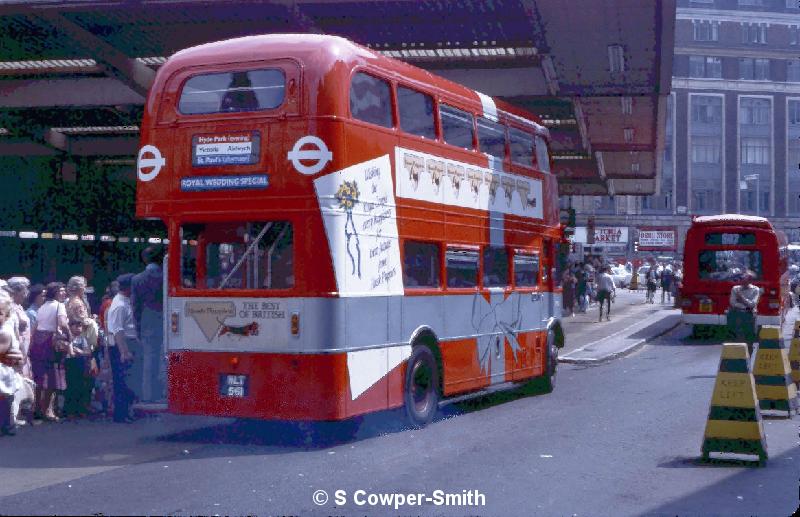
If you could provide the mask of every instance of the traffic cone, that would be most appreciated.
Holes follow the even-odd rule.
[[[715,384],[702,446],[702,459],[708,461],[710,452],[725,453],[734,453],[758,456],[760,465],[767,460],[767,446],[756,393],[754,377],[749,370],[749,357],[747,345],[742,343],[724,343]]]
[[[765,410],[787,411],[789,419],[792,415],[792,410],[797,410],[797,387],[792,380],[788,355],[782,339],[779,326],[765,326],[761,327],[759,335],[759,345],[755,360],[753,372],[760,409]]]
[[[791,373],[791,378],[796,385],[800,385],[800,337],[796,337],[791,340],[791,345],[788,358],[790,363]]]

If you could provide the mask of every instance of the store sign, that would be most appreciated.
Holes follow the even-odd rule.
[[[574,242],[589,243],[595,246],[604,246],[625,245],[628,241],[628,227],[608,227],[596,226],[594,229],[594,243],[587,241],[587,227],[578,227],[575,229]]]
[[[639,228],[638,237],[639,250],[650,251],[672,251],[676,249],[676,230],[673,228]]]

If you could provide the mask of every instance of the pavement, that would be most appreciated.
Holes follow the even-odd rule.
[[[597,364],[630,354],[647,343],[665,334],[681,324],[680,310],[673,308],[671,304],[645,304],[643,291],[631,291],[618,289],[615,302],[612,306],[611,321],[597,322],[599,309],[596,304],[590,307],[587,313],[563,318],[562,322],[565,330],[566,344],[559,354],[559,362],[577,364]],[[655,299],[660,302],[660,292]]]

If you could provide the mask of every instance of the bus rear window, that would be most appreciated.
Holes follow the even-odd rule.
[[[756,244],[756,237],[754,233],[723,233],[709,233],[705,235],[705,243],[709,245],[737,245],[744,246]]]
[[[263,69],[260,70],[237,71],[198,75],[191,78],[186,82],[181,92],[178,108],[182,114],[200,114],[242,112],[274,109],[282,104],[285,96],[285,73],[279,69]]]
[[[699,278],[703,280],[734,282],[740,281],[747,270],[751,271],[757,280],[763,279],[762,264],[762,257],[760,251],[740,250],[703,250],[699,255]]]
[[[186,224],[181,227],[181,275],[184,288],[211,289],[285,289],[294,287],[293,240],[293,228],[291,222],[281,221],[258,222]]]

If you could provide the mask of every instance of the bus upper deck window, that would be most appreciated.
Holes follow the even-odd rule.
[[[237,71],[198,75],[189,79],[183,87],[180,98],[178,108],[182,114],[199,114],[222,113],[267,110],[276,108],[284,102],[286,77],[281,69],[265,69],[260,70]]]
[[[491,156],[501,160],[505,158],[505,129],[502,125],[487,119],[482,118],[478,118],[478,135],[480,150],[485,153]]]
[[[451,145],[468,149],[473,149],[473,115],[462,110],[445,105],[441,105],[440,110],[443,138],[445,142]]]
[[[550,168],[549,153],[546,141],[540,136],[536,136],[535,139],[536,143],[535,148],[538,169],[543,172],[550,172]]]
[[[384,127],[393,127],[392,116],[392,108],[390,88],[388,82],[364,73],[356,73],[353,77],[350,90],[350,109],[353,118]]]
[[[428,95],[400,86],[397,90],[400,126],[403,131],[416,135],[431,139],[435,139],[434,108],[433,99]]]
[[[533,166],[534,144],[534,136],[518,129],[509,128],[509,136],[511,157],[511,161],[516,164],[528,166]]]

